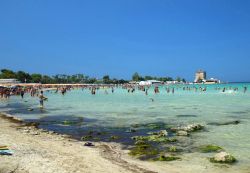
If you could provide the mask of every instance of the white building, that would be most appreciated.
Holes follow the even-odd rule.
[[[143,86],[146,85],[151,85],[158,84],[162,84],[162,82],[161,81],[153,80],[146,80],[148,81],[143,81],[139,82],[139,85]]]
[[[211,79],[208,79],[204,81],[206,85],[207,84],[212,84],[221,83],[221,81],[217,79],[213,78],[209,78]]]
[[[16,84],[21,83],[16,79],[0,79],[0,84]]]

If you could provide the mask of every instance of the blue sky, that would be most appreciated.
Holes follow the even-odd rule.
[[[143,75],[182,77],[193,81],[194,72],[198,69],[203,69],[207,71],[209,77],[216,77],[226,81],[250,81],[250,1],[246,0],[120,0],[66,0],[7,0],[0,0],[0,68],[9,68],[15,70],[23,70],[32,73],[38,72],[51,75],[61,73],[71,74],[82,73],[95,77],[101,77],[106,74],[115,77],[128,79],[136,71]]]

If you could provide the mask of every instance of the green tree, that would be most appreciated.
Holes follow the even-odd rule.
[[[134,81],[139,81],[141,77],[140,76],[137,72],[133,74],[132,79]]]
[[[176,81],[181,82],[182,80],[179,76],[178,78],[177,76]]]
[[[32,82],[36,83],[40,83],[42,79],[42,75],[40,74],[33,74],[31,75],[32,81]]]
[[[1,71],[0,78],[7,79],[16,78],[16,73],[11,70],[6,69],[2,69]]]
[[[152,80],[154,78],[151,76],[145,76],[145,80]]]
[[[107,84],[110,83],[110,79],[109,75],[105,75],[104,77],[103,75],[103,83]]]
[[[118,80],[118,84],[124,84],[129,82],[123,79],[119,79],[121,80]]]
[[[30,82],[32,78],[31,78],[30,74],[23,71],[18,71],[16,74],[16,78],[20,81],[24,83],[25,82]]]
[[[92,84],[97,82],[97,79],[95,78],[89,78],[87,82],[87,83]]]
[[[41,79],[41,83],[45,84],[49,84],[54,83],[54,81],[50,76],[44,75],[43,75]]]

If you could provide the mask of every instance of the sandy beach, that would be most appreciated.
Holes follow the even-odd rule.
[[[8,173],[12,172],[19,173],[69,173],[73,172],[77,173],[88,172],[152,172],[121,160],[118,153],[116,153],[115,149],[110,146],[100,143],[93,147],[85,147],[83,142],[76,141],[65,136],[51,133],[31,127],[21,127],[19,123],[15,123],[5,118],[1,117],[0,120],[0,145],[6,145],[15,153],[11,156],[0,156],[0,173]]]

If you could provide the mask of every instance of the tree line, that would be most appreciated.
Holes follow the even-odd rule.
[[[112,80],[109,75],[105,75],[102,79],[93,78],[83,74],[77,74],[71,75],[59,74],[51,76],[47,75],[43,75],[38,73],[29,74],[29,73],[23,71],[19,71],[15,72],[11,70],[7,69],[2,69],[0,75],[0,79],[16,79],[23,83],[40,83],[45,84],[66,83],[64,84],[71,83],[76,83],[97,84],[102,84],[100,83],[109,84],[122,84],[130,82],[128,80],[112,78]],[[135,81],[155,80],[164,81],[173,81],[174,79],[170,77],[157,77],[147,76],[143,77],[141,76],[137,73],[136,73],[132,75],[132,80]],[[186,80],[178,77],[176,80],[179,81],[184,81]]]
[[[99,79],[87,76],[88,75],[80,74],[69,75],[63,74],[59,74],[51,76],[47,75],[43,75],[38,73],[29,74],[29,73],[23,71],[19,71],[15,72],[11,70],[7,69],[2,69],[0,75],[0,79],[16,79],[21,82],[24,83],[40,83],[45,84],[66,83],[64,84],[71,83],[77,83],[96,84],[102,83],[109,84],[121,84],[128,83],[128,81],[123,79],[115,79],[117,78],[112,79],[107,75],[102,78],[104,79]]]

